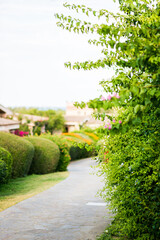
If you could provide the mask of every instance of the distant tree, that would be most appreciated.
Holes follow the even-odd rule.
[[[64,118],[64,117],[61,113],[57,113],[57,114],[54,115],[56,116],[51,116],[48,121],[47,121],[45,125],[46,131],[48,131],[52,134],[54,133],[52,132],[59,130],[63,130],[65,121]]]
[[[97,11],[83,5],[78,5],[65,3],[64,6],[79,13],[81,12],[88,16],[94,16],[102,21],[103,23],[96,22],[96,24],[67,16],[56,14],[55,16],[59,19],[58,26],[69,31],[86,34],[91,33],[97,34],[97,38],[89,40],[89,44],[93,44],[97,46],[101,46],[100,53],[101,58],[96,61],[89,60],[89,61],[70,63],[71,62],[65,63],[66,67],[79,70],[79,69],[88,70],[103,68],[113,67],[116,69],[114,77],[110,80],[103,80],[100,84],[108,95],[107,97],[100,96],[100,97],[90,101],[86,104],[90,107],[96,110],[95,117],[104,119],[107,114],[106,111],[114,107],[119,107],[124,109],[126,113],[123,123],[119,127],[118,123],[113,124],[112,128],[112,132],[120,127],[123,132],[127,131],[131,125],[139,124],[141,120],[141,117],[147,115],[153,110],[156,114],[159,110],[160,94],[160,37],[159,25],[160,26],[160,0],[137,0],[133,1],[129,0],[119,0],[121,13],[114,14],[106,9],[104,9]],[[85,107],[86,103],[82,102],[81,104],[77,104],[76,106]],[[108,116],[112,121],[114,119],[108,115]]]
[[[40,135],[41,133],[41,129],[44,125],[45,127],[45,131],[48,132],[48,131],[52,134],[55,132],[53,131],[61,130],[63,131],[65,121],[64,119],[64,115],[63,117],[62,113],[56,113],[52,116],[53,115],[50,115],[49,120],[41,121],[36,121],[35,124],[34,130],[34,134],[36,134]]]

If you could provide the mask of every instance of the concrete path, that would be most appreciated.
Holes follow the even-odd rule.
[[[95,165],[95,161],[90,159],[85,159],[73,162],[69,165],[70,176],[66,179],[48,190],[37,195],[29,199],[23,201],[12,207],[11,207],[0,213],[0,240],[74,240],[95,240],[97,235],[101,234],[105,228],[110,222],[109,214],[101,199],[96,197],[95,196],[98,190],[102,185],[100,178],[90,173],[94,171],[89,166]]]

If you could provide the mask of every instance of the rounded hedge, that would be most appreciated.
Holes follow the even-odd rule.
[[[68,142],[67,144],[67,140],[61,136],[57,135],[45,134],[41,136],[44,136],[42,137],[48,139],[57,144],[59,148],[60,152],[60,158],[57,166],[56,171],[66,171],[71,158],[69,152],[69,147],[70,149]]]
[[[7,179],[8,172],[7,165],[4,161],[0,159],[0,185],[2,183],[6,183]]]
[[[73,140],[69,140],[69,144],[70,148],[69,149],[69,153],[71,157],[71,161],[80,159],[87,158],[91,156],[91,153],[88,149],[87,151],[87,147],[91,148],[90,147],[88,144],[80,142],[74,139],[75,140],[71,139]]]
[[[29,173],[32,174],[44,174],[51,173],[55,171],[57,167],[60,155],[60,152],[58,146],[50,140],[39,137],[27,137],[26,139],[34,145],[35,151],[32,163],[30,169]]]
[[[3,148],[0,147],[0,183],[2,183],[7,182],[7,181],[11,176],[12,168],[13,160],[11,155],[8,151]]]
[[[84,134],[80,132],[76,133],[72,132],[70,133],[63,133],[62,136],[67,140],[70,147],[69,149],[69,153],[71,157],[71,161],[89,157],[97,155],[95,153],[95,144],[88,136],[88,139],[82,137]]]
[[[33,157],[34,153],[34,148],[32,144],[27,141],[23,138],[9,133],[1,132],[0,133],[0,146],[4,148],[10,152],[12,156],[13,160],[12,171],[12,176],[13,178],[26,176],[28,174]]]

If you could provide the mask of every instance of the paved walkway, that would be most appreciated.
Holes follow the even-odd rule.
[[[99,235],[110,221],[109,214],[100,198],[95,197],[97,191],[102,185],[100,178],[95,175],[89,173],[94,171],[89,167],[95,164],[95,161],[90,159],[86,159],[73,162],[69,165],[70,177],[44,192],[41,193],[29,199],[23,201],[12,207],[11,207],[0,213],[0,240],[74,240],[95,240],[97,235]]]

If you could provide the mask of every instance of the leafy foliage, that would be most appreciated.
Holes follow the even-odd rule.
[[[29,128],[27,124],[21,124],[19,128],[19,131],[28,132],[30,132]]]
[[[48,120],[42,121],[37,121],[35,122],[34,131],[34,136],[35,134],[40,135],[41,133],[41,129],[44,125],[45,126],[45,130],[46,132],[50,132],[51,134],[58,130],[63,130],[64,126],[64,121],[65,123],[64,116],[61,114],[63,113],[55,113],[55,114],[50,116]]]
[[[5,183],[6,183],[7,175],[8,175],[8,171],[6,162],[4,162],[4,161],[0,159],[0,184]]]
[[[99,36],[99,40],[89,40],[90,44],[102,45],[104,49],[100,52],[104,57],[95,62],[91,61],[86,61],[82,63],[78,62],[74,64],[68,63],[65,64],[68,68],[88,70],[103,67],[101,68],[116,66],[117,69],[115,77],[113,77],[111,81],[103,81],[100,83],[106,92],[113,94],[110,99],[103,101],[101,98],[92,100],[87,103],[89,107],[97,110],[96,117],[104,119],[107,110],[113,107],[130,107],[130,114],[124,124],[129,125],[133,122],[139,121],[139,118],[149,112],[151,108],[159,106],[160,94],[159,88],[160,74],[159,63],[160,65],[160,52],[159,39],[160,35],[159,30],[159,19],[160,5],[159,1],[148,1],[148,2],[144,0],[132,2],[128,0],[120,1],[120,8],[123,14],[114,14],[104,9],[99,11],[95,11],[90,8],[86,8],[84,5],[80,6],[65,4],[65,7],[75,10],[79,12],[80,10],[87,15],[92,14],[102,19],[107,23],[99,24],[93,24],[62,15],[56,14],[56,17],[59,19],[58,26],[70,31],[86,33],[97,33]],[[115,93],[118,93],[118,98],[113,96]],[[84,107],[86,103],[82,103],[80,106]],[[155,5],[150,5],[153,2]]]
[[[70,148],[69,152],[71,157],[71,160],[75,160],[85,158],[90,157],[95,155],[95,144],[91,138],[83,133],[83,131],[77,131],[79,132],[74,133],[76,132],[63,133],[62,136],[67,139],[69,144]]]
[[[159,227],[160,225],[160,198],[159,194],[160,190],[160,152],[159,148],[160,136],[160,121],[155,119],[152,115],[152,121],[150,122],[144,120],[143,123],[135,128],[131,129],[126,133],[121,133],[115,136],[111,136],[105,140],[105,147],[102,151],[106,153],[108,159],[107,164],[101,153],[101,168],[102,172],[106,178],[105,186],[102,194],[107,201],[111,203],[111,207],[116,214],[115,219],[118,223],[120,233],[128,236],[132,239],[159,239],[160,235]]]
[[[33,158],[34,152],[34,148],[32,144],[25,140],[25,139],[9,133],[1,132],[0,133],[0,147],[2,147],[9,151],[11,154],[13,159],[12,172],[12,177],[14,178],[19,177],[23,177],[27,175]]]
[[[38,137],[26,137],[26,140],[32,143],[35,149],[35,151],[32,163],[30,169],[29,173],[32,174],[42,174],[51,173],[55,171],[58,163],[60,154],[58,146],[54,143],[47,139],[42,138]]]
[[[64,126],[64,121],[65,123],[64,116],[63,117],[62,113],[56,113],[55,115],[50,117],[48,121],[45,123],[45,127],[46,131],[50,132],[51,134],[55,131],[59,130],[63,130]]]
[[[1,178],[0,183],[7,182],[8,179],[11,178],[12,168],[13,160],[11,155],[8,151],[1,147],[0,148],[0,154],[1,166],[0,177],[1,175],[0,180]]]
[[[44,134],[41,136],[44,138],[46,138],[57,144],[59,148],[60,152],[60,156],[59,161],[57,166],[56,171],[66,171],[71,158],[69,154],[69,143],[68,145],[66,138],[65,140],[62,136],[58,135]]]
[[[96,118],[105,120],[106,115],[109,119],[105,126],[105,132],[109,137],[104,139],[104,144],[101,150],[101,172],[105,177],[105,186],[103,194],[104,198],[109,201],[114,212],[117,225],[113,224],[111,228],[116,227],[116,232],[121,232],[123,236],[133,239],[153,239],[158,240],[160,237],[160,232],[159,228],[160,224],[159,199],[159,162],[160,162],[158,145],[160,140],[158,132],[159,128],[160,104],[160,33],[159,29],[160,23],[160,0],[118,0],[121,12],[114,14],[105,9],[96,11],[82,5],[77,5],[64,4],[65,7],[83,13],[88,16],[92,15],[101,20],[101,23],[93,24],[89,22],[67,16],[56,14],[56,17],[59,19],[58,26],[69,31],[97,34],[97,39],[90,39],[88,43],[103,47],[100,53],[102,57],[96,61],[77,62],[73,64],[69,62],[64,65],[69,68],[89,70],[93,69],[113,67],[116,69],[115,76],[110,80],[99,82],[104,91],[105,96],[101,96],[86,103],[74,104],[82,108],[87,105],[95,110],[94,114]],[[108,114],[108,110],[116,108],[118,112],[118,117],[114,118]]]
[[[90,155],[88,151],[86,150],[85,145],[80,145],[80,146],[78,145],[74,142],[70,147],[70,151],[69,151],[71,158],[72,161],[80,159],[89,157]]]

